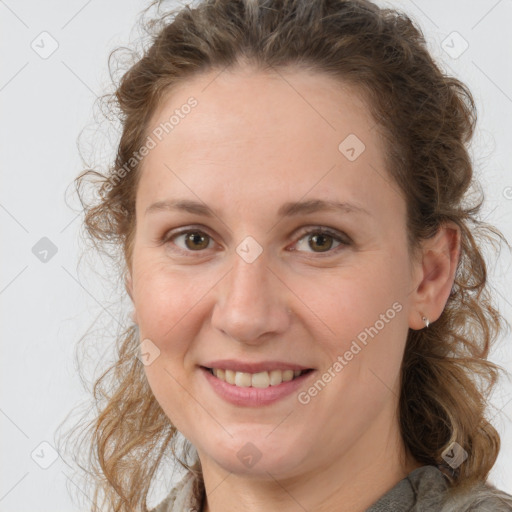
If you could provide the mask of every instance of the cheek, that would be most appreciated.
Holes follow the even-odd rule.
[[[358,361],[362,365],[371,364],[380,367],[389,364],[390,370],[400,364],[401,356],[408,328],[404,302],[404,292],[407,285],[402,274],[397,271],[399,265],[390,263],[392,259],[382,254],[369,255],[364,265],[354,267],[320,282],[321,286],[310,287],[304,282],[298,293],[307,298],[304,302],[321,322],[316,322],[316,339],[323,347],[328,355],[329,360],[334,362],[340,356],[346,354],[351,366],[357,366],[351,361]]]
[[[200,291],[197,287],[190,286],[190,282],[180,273],[172,273],[158,265],[148,263],[143,272],[134,275],[134,300],[141,336],[153,340],[162,350],[164,340],[173,333],[184,317],[191,312],[193,304],[197,301],[197,296]]]
[[[190,399],[190,395],[180,382],[184,382],[184,377],[178,366],[170,364],[165,356],[157,359],[149,366],[145,366],[144,369],[148,383],[155,398],[173,425],[178,428],[181,432],[187,431],[188,420],[186,419],[191,415],[189,411],[194,409],[194,401]]]
[[[215,270],[199,270],[193,267],[178,270],[172,269],[167,262],[144,262],[140,260],[141,267],[146,264],[144,271],[134,275],[134,300],[139,326],[141,340],[148,338],[158,347],[161,352],[173,357],[167,358],[170,364],[178,368],[179,364],[188,364],[184,359],[187,351],[191,351],[199,332],[206,320],[207,309],[212,292],[220,277]]]
[[[144,367],[148,383],[156,399],[171,421],[179,429],[186,429],[187,425],[186,420],[192,407],[190,396],[184,389],[183,385],[187,381],[193,362],[190,356],[193,340],[197,338],[199,328],[198,313],[200,309],[200,299],[206,292],[199,286],[191,285],[191,279],[180,273],[170,271],[154,265],[148,265],[145,271],[138,276],[135,299],[139,323],[140,341],[148,339],[158,348],[159,356],[149,365]]]

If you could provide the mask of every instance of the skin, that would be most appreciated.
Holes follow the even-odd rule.
[[[173,424],[196,446],[202,466],[207,496],[204,510],[289,511],[363,511],[420,464],[407,454],[399,432],[397,410],[400,385],[400,368],[408,329],[424,329],[423,314],[433,323],[441,314],[451,290],[459,254],[459,233],[455,225],[447,225],[424,244],[419,258],[413,260],[407,252],[405,202],[384,168],[385,143],[358,92],[325,76],[296,69],[267,74],[244,65],[234,70],[197,75],[167,95],[150,123],[148,134],[194,96],[199,104],[145,157],[136,200],[136,231],[131,269],[127,282],[141,336],[157,346],[161,354],[144,369],[152,391]],[[238,407],[222,400],[211,388],[198,366],[212,359],[230,358],[248,361],[281,360],[316,369],[315,376],[300,389],[304,391],[345,353],[360,332],[373,325],[397,302],[402,308],[308,404],[300,404],[295,393],[267,407]],[[315,198],[355,203],[368,211],[369,215],[328,211],[279,218],[276,213],[283,203]],[[155,201],[188,198],[208,205],[217,215],[212,217],[181,211],[144,212]],[[325,253],[311,240],[318,226],[335,229],[348,246],[328,237],[333,247]],[[180,228],[200,229],[206,236],[204,245],[187,247],[184,235],[163,241],[170,231]],[[365,150],[352,162],[337,147],[351,133],[365,143]],[[235,250],[247,236],[252,236],[264,251],[249,264]],[[262,456],[251,468],[241,463],[236,453],[250,441]]]

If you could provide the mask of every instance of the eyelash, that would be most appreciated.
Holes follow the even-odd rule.
[[[326,235],[334,239],[339,245],[324,252],[304,251],[297,251],[300,252],[306,252],[321,257],[329,256],[352,244],[352,240],[345,234],[329,228],[318,226],[306,230],[301,232],[295,244],[307,237],[315,234],[320,235]],[[205,235],[213,241],[213,237],[201,229],[192,226],[176,232],[169,232],[165,234],[161,241],[161,243],[166,245],[171,242],[177,237],[185,234],[194,233]],[[177,251],[183,254],[189,255],[196,252],[198,256],[207,249],[194,251],[192,250],[186,250],[175,245]]]

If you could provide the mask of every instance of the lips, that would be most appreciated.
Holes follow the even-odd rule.
[[[246,372],[239,372],[229,369],[217,368],[213,369],[200,365],[199,370],[211,388],[220,398],[236,406],[253,407],[267,406],[299,392],[300,388],[313,379],[317,372],[312,369],[285,369],[284,371],[277,369],[252,373]],[[233,366],[247,368],[262,365],[242,364],[237,364]],[[291,380],[283,380],[277,384],[277,379],[281,374],[287,378],[291,376]],[[263,374],[268,374],[268,379],[273,375],[275,386],[266,381],[267,377]],[[231,384],[225,380],[227,375],[230,380],[234,374],[235,383]],[[296,366],[288,364],[284,364],[284,366]],[[275,363],[282,366],[283,363]]]
[[[253,362],[230,359],[208,361],[198,367],[214,391],[223,399],[238,406],[257,406],[268,405],[284,398],[300,388],[306,381],[314,377],[315,369],[299,364],[283,361],[265,361]]]

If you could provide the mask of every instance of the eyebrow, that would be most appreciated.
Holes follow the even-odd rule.
[[[352,203],[318,199],[311,199],[309,200],[285,203],[278,209],[278,217],[288,217],[303,214],[309,214],[324,211],[336,211],[348,214],[362,214],[372,216],[369,212],[361,206]],[[203,203],[192,200],[164,200],[153,203],[146,208],[145,215],[160,211],[183,211],[194,214],[210,217],[218,217],[213,210]]]

